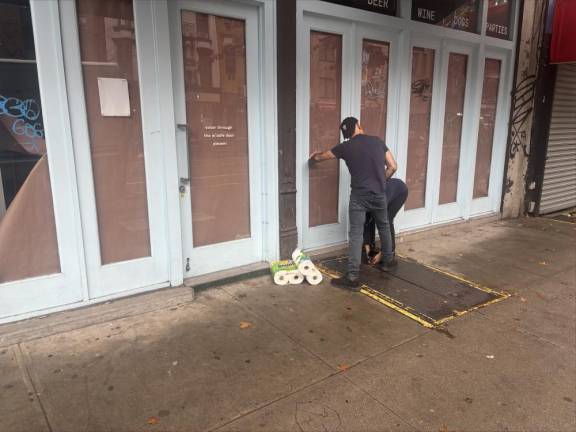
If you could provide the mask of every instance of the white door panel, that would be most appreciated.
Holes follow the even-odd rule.
[[[261,93],[258,12],[257,7],[236,3],[180,0],[169,2],[179,172],[181,183],[180,199],[183,240],[184,277],[190,277],[261,261],[263,257],[263,221],[262,154]],[[207,60],[206,55],[211,55],[218,60]],[[214,191],[210,197],[207,190]]]

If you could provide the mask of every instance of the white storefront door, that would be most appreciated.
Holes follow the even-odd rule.
[[[167,285],[169,280],[167,243],[164,160],[159,86],[156,72],[157,56],[154,37],[154,2],[146,1],[123,2],[121,6],[113,0],[78,0],[60,2],[67,86],[75,151],[89,293],[91,299],[118,295],[120,293]]]
[[[264,192],[263,136],[264,132],[261,71],[262,67],[262,53],[259,47],[259,9],[249,4],[238,2],[214,2],[189,0],[169,1],[174,92],[180,187],[184,274],[185,278],[262,261],[264,254],[263,210]]]
[[[377,136],[389,143],[392,152],[396,150],[398,114],[398,56],[399,50],[397,33],[384,31],[376,26],[364,25],[322,17],[304,16],[304,32],[300,34],[298,59],[302,62],[299,69],[299,120],[298,129],[299,195],[298,218],[300,222],[300,243],[306,250],[346,242],[348,233],[348,206],[350,187],[350,175],[344,162],[330,161],[311,166],[307,161],[309,154],[317,150],[328,150],[343,140],[338,126],[344,117],[353,116],[359,119],[367,134]]]

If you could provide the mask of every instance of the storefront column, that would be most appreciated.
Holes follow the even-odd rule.
[[[536,76],[541,57],[540,50],[546,17],[547,1],[536,2],[532,1],[525,1],[520,4],[520,15],[518,22],[520,27],[514,81],[514,87],[512,91],[512,102],[510,124],[510,130],[507,149],[505,173],[503,185],[502,215],[505,219],[521,216],[524,212],[526,177],[529,156],[532,147],[531,138],[531,133],[533,121],[533,112],[536,82]]]
[[[297,246],[298,238],[296,220],[296,105],[296,0],[283,0],[277,2],[276,14],[277,24],[277,80],[278,128],[278,153],[279,187],[280,257],[285,258],[290,257],[292,252]]]

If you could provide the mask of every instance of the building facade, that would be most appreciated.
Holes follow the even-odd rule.
[[[398,176],[408,183],[411,195],[397,219],[401,232],[501,213],[519,22],[519,2],[511,0],[353,0],[323,1],[285,0],[0,0],[0,321],[7,321],[182,283],[187,278],[286,256],[296,246],[317,250],[347,241],[347,203],[350,179],[345,166],[335,161],[311,168],[306,162],[311,151],[330,148],[340,141],[338,126],[343,116],[358,116],[367,133],[382,137],[398,159]]]

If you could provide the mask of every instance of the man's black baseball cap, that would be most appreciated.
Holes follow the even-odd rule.
[[[340,129],[344,138],[344,139],[348,139],[352,137],[355,131],[355,128],[358,123],[358,119],[354,117],[346,117],[342,122],[340,126]]]

